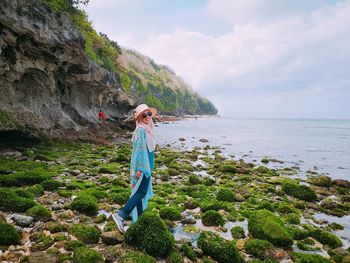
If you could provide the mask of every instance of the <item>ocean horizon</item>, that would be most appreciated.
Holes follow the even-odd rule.
[[[180,149],[192,149],[197,146],[202,147],[208,145],[218,147],[222,150],[222,154],[235,159],[239,159],[274,168],[298,167],[298,177],[305,178],[310,174],[323,174],[335,179],[350,179],[350,119],[324,118],[273,118],[206,116],[207,117],[186,118],[179,121],[162,123],[156,128],[158,138],[161,146],[169,146]],[[260,162],[264,157],[271,160],[267,165]],[[198,140],[207,139],[207,143]]]

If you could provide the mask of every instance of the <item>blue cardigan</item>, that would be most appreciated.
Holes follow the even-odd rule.
[[[148,151],[146,141],[146,132],[144,128],[138,128],[136,131],[136,138],[133,143],[133,147],[131,160],[130,167],[130,181],[132,186],[134,186],[130,197],[134,195],[137,191],[144,176],[150,177],[152,172],[154,168],[154,151],[150,152]],[[149,199],[153,196],[152,180],[153,179],[149,180],[149,184],[146,196],[142,199],[142,212],[147,208]],[[137,221],[139,215],[138,214],[136,206],[131,213],[132,221],[135,222]],[[136,171],[143,171],[138,181],[136,178]]]

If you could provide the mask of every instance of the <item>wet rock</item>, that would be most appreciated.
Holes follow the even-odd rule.
[[[186,218],[182,220],[181,223],[184,224],[196,224],[196,220],[193,218]]]
[[[184,138],[179,138],[179,141],[183,141],[182,142],[187,140]]]
[[[337,180],[333,180],[333,183],[338,186],[340,187],[347,188],[349,189],[350,187],[350,182],[346,180],[342,179],[335,179]]]
[[[206,143],[210,142],[207,140],[209,139],[202,138],[198,140],[201,142]]]
[[[124,238],[122,234],[118,231],[108,231],[110,232],[106,232],[101,235],[102,240],[105,244],[109,245],[113,245],[120,244],[124,241]]]
[[[13,214],[11,217],[12,220],[19,226],[23,227],[27,227],[31,225],[34,219],[33,217],[29,216],[27,216],[19,214]]]

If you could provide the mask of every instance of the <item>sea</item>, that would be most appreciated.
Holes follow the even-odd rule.
[[[180,149],[189,150],[195,147],[215,146],[220,148],[223,155],[236,160],[242,159],[246,161],[278,169],[295,167],[297,171],[296,176],[305,179],[308,175],[321,174],[329,176],[333,179],[345,179],[350,180],[350,119],[345,120],[335,119],[308,119],[286,118],[277,119],[261,118],[244,118],[218,117],[209,117],[185,118],[178,121],[171,121],[156,124],[156,131],[160,145]],[[267,165],[260,162],[263,158],[271,159]]]

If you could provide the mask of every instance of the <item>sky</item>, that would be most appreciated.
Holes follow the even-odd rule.
[[[218,108],[220,116],[271,118],[350,118],[350,0],[181,0],[91,0],[85,8],[96,30],[107,34],[110,39],[118,42],[121,46],[132,49],[152,58],[156,63],[168,65],[197,92],[211,101]]]

